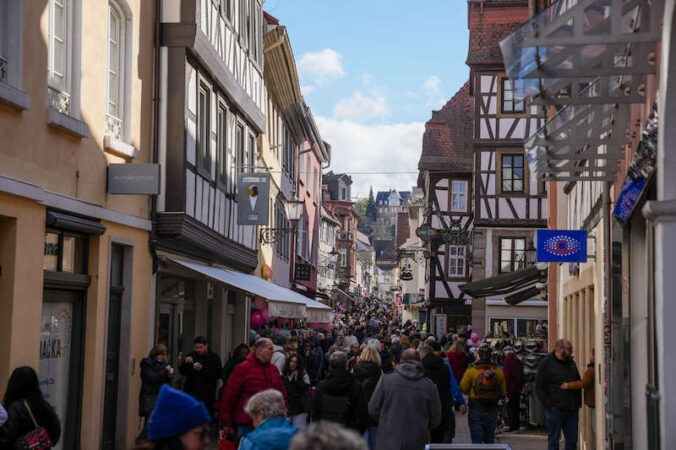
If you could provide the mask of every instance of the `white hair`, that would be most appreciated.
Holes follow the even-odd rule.
[[[265,419],[276,417],[286,417],[286,407],[282,393],[275,389],[267,389],[256,394],[249,398],[244,409],[247,414],[252,417],[255,414],[263,412]]]
[[[371,338],[367,340],[367,346],[371,347],[377,350],[378,351],[380,351],[381,347],[381,344],[379,340],[374,338]]]

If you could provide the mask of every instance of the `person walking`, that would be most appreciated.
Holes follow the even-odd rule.
[[[354,371],[355,378],[361,385],[364,393],[366,404],[370,401],[376,386],[382,375],[380,355],[374,347],[367,346],[362,352],[356,364]],[[364,436],[368,444],[370,450],[375,450],[377,439],[377,431],[378,421],[369,416],[367,427]]]
[[[548,450],[555,450],[559,449],[559,441],[562,430],[565,438],[565,450],[572,450],[577,448],[578,427],[578,415],[581,404],[580,390],[561,389],[562,384],[579,381],[580,377],[577,367],[572,358],[573,348],[571,343],[566,339],[560,339],[555,342],[554,350],[543,359],[538,366],[536,378],[536,393],[545,407],[548,432]]]
[[[505,357],[503,361],[503,370],[506,382],[507,392],[507,421],[508,427],[506,432],[514,432],[519,430],[520,426],[520,396],[525,381],[523,365],[522,361],[517,357],[511,346],[506,346],[503,350]]]
[[[400,363],[392,373],[384,374],[379,381],[369,402],[368,407],[369,413],[372,418],[378,420],[378,433],[376,443],[376,450],[422,450],[430,440],[430,430],[437,428],[441,422],[441,403],[437,388],[432,381],[425,377],[424,370],[418,354],[415,349],[409,348],[402,353]]]
[[[324,357],[321,347],[317,343],[317,338],[311,338],[305,342],[304,347],[305,348],[304,353],[305,367],[309,377],[311,386],[316,386],[319,380],[323,363]]]
[[[26,366],[15,368],[10,376],[3,400],[3,406],[7,414],[6,421],[0,429],[0,448],[21,448],[22,437],[43,426],[52,447],[57,444],[61,435],[61,429],[59,419],[51,405],[46,401],[39,387],[37,374],[33,368]]]
[[[207,426],[211,419],[209,412],[204,404],[188,394],[177,390],[165,384],[160,389],[155,408],[152,413],[148,428],[148,436],[149,442],[141,444],[134,450],[206,450],[209,443],[208,430]]]
[[[336,423],[324,421],[322,422],[311,424],[304,430],[299,431],[294,437],[290,444],[289,450],[367,450],[366,443],[352,430],[346,428]]]
[[[366,430],[368,417],[366,400],[361,386],[347,370],[347,356],[344,352],[336,351],[329,358],[329,370],[325,379],[318,384],[312,406],[312,422],[327,420],[339,423],[362,434]]]
[[[142,442],[146,440],[148,422],[158,397],[161,386],[170,382],[175,370],[168,363],[166,359],[167,355],[167,347],[162,344],[158,344],[151,349],[147,357],[140,361],[140,374],[142,383],[139,395],[139,407],[138,414],[143,420],[143,426],[141,432],[135,441]]]
[[[424,372],[426,377],[436,385],[440,399],[441,405],[441,413],[442,419],[440,425],[431,431],[431,443],[444,443],[450,425],[449,418],[453,414],[450,392],[450,373],[447,367],[443,364],[443,359],[435,354],[433,344],[440,349],[439,344],[435,342],[424,345],[420,354]]]
[[[278,369],[280,374],[283,372],[286,362],[288,355],[288,349],[289,341],[287,337],[282,335],[278,335],[274,337],[273,355],[271,361]]]
[[[282,375],[282,378],[287,395],[289,407],[288,415],[290,420],[294,427],[301,429],[305,427],[310,406],[310,382],[309,377],[303,368],[301,361],[297,355],[291,355],[288,359]]]
[[[271,364],[271,360],[273,353],[273,345],[271,340],[267,338],[260,338],[254,343],[253,352],[249,353],[244,362],[237,365],[231,375],[224,391],[219,410],[219,418],[222,426],[235,428],[240,439],[253,429],[253,422],[250,416],[246,414],[244,408],[247,402],[254,394],[271,388],[280,391],[286,400],[286,392],[279,371],[275,365]]]
[[[469,404],[468,423],[473,444],[494,443],[497,420],[498,401],[506,394],[506,385],[503,373],[490,359],[492,351],[489,345],[485,344],[477,349],[478,359],[475,363],[471,364],[465,372],[460,384],[461,389],[464,393],[469,395]]]
[[[470,360],[466,353],[463,341],[456,339],[451,346],[447,354],[448,361],[453,371],[456,380],[462,380],[465,372],[470,363]]]
[[[221,379],[224,387],[227,384],[228,380],[236,365],[244,361],[249,353],[249,348],[245,343],[240,344],[233,350],[231,355],[222,369],[221,375]]]
[[[221,361],[219,356],[215,353],[210,351],[208,347],[208,342],[206,338],[202,336],[197,336],[194,341],[194,350],[187,355],[179,368],[180,373],[186,377],[186,381],[183,390],[205,404],[210,414],[213,410],[216,394],[217,382],[221,375]]]
[[[286,410],[283,395],[279,391],[272,389],[267,389],[252,396],[247,402],[244,410],[252,419],[254,430],[247,434],[240,442],[238,450],[288,450],[292,437],[299,431],[285,418]],[[294,356],[289,359],[298,357]]]

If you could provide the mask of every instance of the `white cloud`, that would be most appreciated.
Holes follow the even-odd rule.
[[[301,77],[311,79],[313,83],[318,84],[345,77],[346,73],[342,65],[342,55],[331,49],[325,49],[318,52],[308,52],[303,54],[296,64]]]
[[[427,99],[426,106],[431,108],[436,109],[440,108],[444,104],[446,100],[443,94],[441,83],[441,79],[433,74],[423,82],[423,91]]]
[[[389,117],[391,113],[390,107],[388,106],[386,97],[377,93],[372,96],[367,96],[358,91],[347,98],[340,99],[334,106],[333,111],[333,116],[337,119],[347,120],[359,122],[363,121],[367,121]]]
[[[312,85],[304,85],[302,86],[301,87],[301,92],[303,95],[307,95],[315,91],[316,90],[316,86]]]
[[[421,153],[424,122],[364,125],[348,120],[339,120],[317,116],[317,124],[323,139],[331,145],[331,163],[329,169],[337,173],[345,172],[351,175],[354,183],[352,187],[353,197],[363,197],[368,195],[369,187],[373,186],[374,191],[393,189],[409,191],[417,183],[417,164]],[[388,174],[383,172],[414,172],[402,174]],[[359,174],[354,172],[381,172],[376,174]]]

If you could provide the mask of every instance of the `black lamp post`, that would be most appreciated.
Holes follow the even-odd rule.
[[[527,266],[534,266],[537,262],[537,250],[534,246],[533,241],[531,240],[528,247],[525,251],[525,255],[526,263]]]

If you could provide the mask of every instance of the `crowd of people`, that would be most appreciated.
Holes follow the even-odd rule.
[[[194,350],[179,361],[178,370],[183,377],[182,391],[170,386],[175,369],[167,362],[167,347],[157,344],[140,364],[142,384],[139,397],[139,416],[143,418],[143,428],[137,440],[138,449],[206,449],[212,430],[218,430],[220,449],[422,449],[428,443],[451,443],[455,436],[455,414],[467,414],[472,443],[494,443],[500,405],[506,402],[508,432],[519,428],[518,396],[523,386],[523,365],[511,347],[504,348],[504,357],[497,362],[492,348],[468,329],[450,330],[439,339],[409,322],[401,324],[393,308],[373,301],[337,310],[329,330],[295,329],[266,338],[263,329],[252,335],[252,342],[236,346],[224,366],[203,336],[194,339]],[[567,448],[575,448],[580,389],[593,387],[593,363],[582,380],[571,358],[572,346],[562,339],[542,363],[537,373],[537,392],[546,407],[551,448],[558,448],[558,438],[563,430]],[[0,412],[0,447],[9,446],[39,429],[50,446],[58,442],[60,435],[59,419],[41,394],[35,370],[22,366],[11,375]]]

